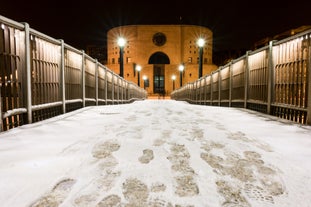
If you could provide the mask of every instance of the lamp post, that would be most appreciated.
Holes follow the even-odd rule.
[[[121,37],[119,38],[117,43],[120,48],[120,76],[123,77],[124,77],[123,73],[124,69],[123,66],[124,68],[123,63],[123,50],[126,40],[123,38]]]
[[[171,77],[173,82],[173,90],[175,90],[175,84],[176,76],[175,75],[171,75],[173,76]]]
[[[203,49],[205,42],[206,41],[202,38],[199,38],[197,42],[197,43],[199,47],[199,78],[203,77],[202,76],[202,63],[203,53]]]
[[[179,64],[180,78],[180,87],[182,87],[182,77],[184,69],[184,65],[182,63],[180,66]]]
[[[139,65],[136,66],[136,71],[138,72],[137,79],[137,83],[139,87],[140,85],[140,76],[141,66]]]

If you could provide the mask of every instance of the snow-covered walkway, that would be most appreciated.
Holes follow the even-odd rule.
[[[37,123],[23,126],[0,134],[0,207],[95,207],[124,206],[131,207],[212,207],[231,206],[242,207],[246,206],[267,207],[311,207],[311,127],[296,124],[259,113],[242,109],[191,105],[187,103],[170,100],[145,100],[123,105],[88,107]]]

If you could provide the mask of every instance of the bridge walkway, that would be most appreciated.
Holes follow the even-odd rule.
[[[0,202],[2,207],[77,206],[184,206],[256,206],[309,207],[311,202],[311,168],[310,163],[311,127],[295,123],[245,109],[194,105],[179,101],[154,99],[119,105],[90,106],[39,122],[18,127],[0,134]]]

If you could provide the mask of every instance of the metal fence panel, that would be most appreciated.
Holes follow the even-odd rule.
[[[212,105],[218,105],[219,103],[219,70],[217,71],[216,72],[212,74],[211,78],[212,88],[212,103],[213,101]]]
[[[248,60],[249,64],[249,84],[248,86],[249,96],[248,98],[253,101],[260,103],[265,103],[267,102],[267,98],[268,76],[268,57],[267,52],[268,51],[264,50],[263,51],[250,55]]]
[[[66,96],[66,100],[70,100],[81,99],[82,101],[82,63],[82,55],[70,50],[65,48],[65,85],[66,93],[65,91]]]
[[[207,103],[210,105],[211,105],[211,101],[210,103],[211,99],[211,76],[206,76],[205,79],[206,80],[205,82],[206,86],[205,84],[206,99],[205,97]]]
[[[114,73],[113,75],[113,95],[114,93],[113,97],[113,101],[114,100],[118,101],[119,99],[119,79]]]
[[[244,101],[245,93],[245,59],[242,59],[232,64],[232,93],[231,97],[233,102],[242,102]]]
[[[221,69],[223,70],[220,70],[220,88],[221,92],[220,93],[220,98],[222,102],[229,102],[230,78],[230,67],[228,66],[225,67]]]
[[[96,64],[94,61],[95,60],[91,60],[87,58],[85,60],[85,97],[86,98],[90,101],[93,99],[93,104],[94,106],[96,96],[95,95],[96,90],[95,87],[95,82],[96,82],[95,78]]]
[[[60,45],[56,45],[33,35],[31,35],[31,47],[32,73],[32,104],[35,105],[43,104],[47,103],[56,102],[61,100],[60,91],[60,65],[59,67],[60,59]]]
[[[7,113],[1,114],[1,121],[2,125],[1,130],[7,130],[21,125],[28,122],[24,113],[26,108],[25,93],[26,90],[25,85],[26,84],[23,80],[23,76],[25,76],[25,71],[23,71],[24,57],[24,50],[25,46],[24,42],[25,34],[24,32],[7,25],[6,25],[0,21],[1,28],[0,29],[0,73],[1,101],[0,105],[1,111],[8,112],[14,109],[18,111],[17,113]]]
[[[274,73],[274,90],[273,103],[274,107],[272,113],[280,117],[304,123],[306,122],[307,110],[307,90],[308,64],[309,54],[310,38],[303,37],[299,37],[293,40],[274,46],[274,53],[275,64]]]
[[[100,66],[99,65],[98,72],[98,98],[102,100],[106,100],[106,92],[105,94],[106,88],[106,71],[104,67]]]
[[[113,95],[113,84],[112,86],[113,82],[112,83],[113,79],[113,74],[111,72],[107,72],[107,99],[111,101],[113,98],[112,99]]]

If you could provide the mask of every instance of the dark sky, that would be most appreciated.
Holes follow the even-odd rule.
[[[255,41],[304,25],[311,25],[311,5],[310,0],[294,1],[271,1],[264,0],[260,1],[232,0],[228,1],[220,0],[211,1],[207,0],[188,1],[182,0],[178,1],[166,0],[91,0],[62,1],[60,0],[49,1],[21,0],[5,0],[0,3],[0,15],[19,22],[25,22],[29,23],[30,27],[57,39],[64,39],[65,42],[79,49],[84,49],[87,44],[106,45],[106,34],[109,29],[122,25],[151,24],[187,24],[205,26],[212,30],[213,36],[214,51],[237,49],[251,49]]]

